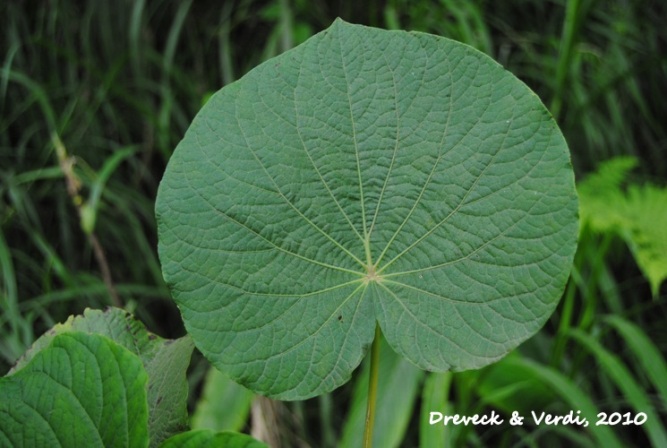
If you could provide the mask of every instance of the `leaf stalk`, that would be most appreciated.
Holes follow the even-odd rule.
[[[367,401],[367,409],[365,422],[365,426],[363,448],[372,448],[373,431],[376,407],[379,370],[380,340],[381,336],[379,324],[376,324],[375,334],[371,350],[371,361],[369,379],[369,385]]]

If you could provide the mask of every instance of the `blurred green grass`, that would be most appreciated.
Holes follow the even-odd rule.
[[[45,330],[88,307],[101,308],[112,303],[94,252],[69,193],[53,143],[56,136],[75,161],[74,172],[81,185],[82,202],[93,205],[94,232],[103,249],[116,290],[125,305],[157,333],[170,338],[184,334],[180,318],[160,275],[153,208],[157,186],[174,147],[207,97],[263,61],[299,43],[328,26],[337,16],[356,23],[429,32],[465,42],[492,56],[535,90],[557,119],[570,146],[577,177],[582,180],[602,162],[616,156],[634,156],[640,165],[630,181],[663,185],[667,176],[667,108],[666,5],[662,1],[524,0],[520,2],[393,0],[361,2],[312,0],[240,0],[225,2],[158,0],[121,0],[113,2],[63,0],[50,2],[8,0],[0,4],[5,25],[0,33],[1,60],[0,76],[0,374]],[[407,446],[427,446],[445,437],[457,446],[595,446],[600,444],[645,446],[661,441],[667,420],[664,361],[667,350],[665,288],[659,289],[655,299],[630,250],[617,235],[584,229],[570,280],[559,308],[543,331],[502,362],[481,371],[441,376],[426,375],[418,391],[408,394],[403,409],[414,409],[411,416],[396,412],[404,431],[392,437]],[[461,414],[538,405],[555,412],[581,405],[611,412],[632,410],[636,403],[651,407],[656,417],[650,428],[615,427],[593,433],[565,427],[522,428],[512,432],[456,427],[429,439],[427,424],[420,435],[420,409],[438,405]],[[289,405],[282,430],[284,440],[318,446],[334,446],[355,423],[363,374],[330,396]],[[193,407],[208,365],[198,357],[192,367]],[[389,414],[382,424],[395,425]]]

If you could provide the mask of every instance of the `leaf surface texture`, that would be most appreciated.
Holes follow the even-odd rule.
[[[296,48],[262,64],[237,82],[225,87],[208,101],[175,151],[160,186],[156,208],[163,273],[196,345],[217,367],[252,390],[281,399],[300,399],[329,391],[347,381],[371,343],[377,321],[392,348],[422,369],[440,371],[478,368],[499,359],[540,328],[559,301],[577,242],[577,202],[568,148],[552,117],[532,91],[491,59],[468,46],[429,34],[373,29],[339,21]]]

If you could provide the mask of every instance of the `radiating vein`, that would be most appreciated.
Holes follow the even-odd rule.
[[[454,97],[451,91],[453,87],[453,80],[451,72],[456,68],[452,67],[448,72],[450,79],[450,97],[449,108],[446,121],[438,148],[438,156],[422,188],[411,209],[400,225],[394,233],[379,256],[376,262],[378,265],[396,238],[407,223],[420,202],[422,197],[428,186],[442,157],[459,144],[465,137],[465,135],[454,145],[447,151],[443,153],[443,144],[446,137],[450,122],[453,108]],[[378,274],[386,268],[386,264],[378,270]],[[394,261],[393,259],[389,264]]]
[[[420,326],[424,328],[429,332],[435,335],[436,337],[446,339],[452,344],[458,347],[461,351],[466,351],[464,347],[461,346],[451,339],[446,337],[441,333],[436,330],[425,323],[414,314],[392,290],[388,288],[384,285],[380,283],[380,286],[382,286],[396,302],[400,304],[400,305],[412,319],[415,322]]]
[[[247,137],[236,113],[235,114],[236,123],[246,144],[246,148],[250,151],[254,158],[260,166],[267,177],[271,181],[280,197],[302,218],[311,226],[345,253],[362,266],[364,266],[364,263],[346,248],[340,244],[337,240],[333,238],[305,215],[286,197],[273,177],[271,176],[266,167],[249,144]],[[209,127],[213,133],[215,131]]]
[[[391,159],[390,165],[388,169],[387,174],[384,180],[376,206],[368,233],[369,242],[375,226],[376,221],[388,182],[395,162],[400,140],[400,117],[398,111],[398,106],[397,97],[398,99],[397,85],[394,72],[390,67],[385,55],[383,54],[385,63],[392,76],[394,107],[396,119],[396,128],[395,143]]]
[[[352,222],[348,216],[331,190],[311,155],[303,138],[299,124],[299,118],[298,103],[296,96],[297,89],[301,78],[301,70],[299,70],[297,74],[297,79],[295,88],[293,90],[293,99],[296,124],[296,131],[303,149],[322,184],[353,231],[363,244],[364,239]],[[260,94],[260,99],[267,109],[271,111],[278,118],[291,126],[291,124],[280,115],[274,111],[270,106],[265,103],[263,98]]]
[[[216,212],[225,218],[242,228],[252,233],[275,248],[277,250],[286,254],[303,260],[307,262],[315,264],[331,269],[354,274],[360,276],[360,272],[355,271],[338,266],[333,265],[309,258],[294,252],[289,251],[282,247],[277,245],[276,243],[265,237],[253,229],[230,216],[224,211],[219,209],[200,193],[195,189],[191,189],[202,199]]]
[[[342,299],[339,305],[329,316],[314,332],[309,334],[292,346],[282,351],[276,352],[270,356],[261,358],[244,360],[244,364],[248,364],[257,361],[261,361],[266,362],[276,357],[283,356],[295,350],[319,334],[319,333],[338,313],[341,308],[361,290],[364,289],[368,286],[362,283],[356,288],[346,297]]]
[[[460,208],[464,205],[467,198],[474,189],[481,178],[483,178],[485,172],[493,163],[497,155],[502,151],[505,140],[508,133],[506,132],[503,136],[503,141],[501,144],[499,149],[494,153],[489,161],[485,166],[482,171],[475,179],[455,208],[439,222],[433,226],[423,235],[417,239],[410,245],[383,266],[378,272],[379,274],[387,268],[406,253],[410,251],[438,229],[460,210]],[[464,140],[465,135],[448,151],[450,151]],[[483,115],[482,112],[478,117],[478,123]],[[430,175],[427,181],[427,183],[430,182]],[[441,157],[437,160],[439,161]],[[424,188],[422,192],[423,195]],[[417,204],[415,203],[415,208]]]
[[[363,185],[362,178],[357,137],[356,124],[354,118],[350,90],[350,85],[347,74],[347,69],[344,58],[342,44],[342,39],[338,40],[340,51],[341,61],[347,92],[346,91],[350,116],[350,120],[352,128],[352,135],[356,159],[360,198],[361,215],[362,221],[364,246],[366,255],[366,262],[365,266],[369,266],[372,264],[371,260],[370,247],[368,243],[368,232],[365,215],[366,215],[364,199]]]
[[[503,231],[491,238],[469,253],[459,258],[435,265],[432,265],[428,267],[405,271],[395,272],[383,275],[383,278],[390,278],[396,276],[415,273],[424,272],[456,264],[456,263],[467,260],[493,242],[502,237],[512,230],[528,216],[536,204],[541,201],[536,201],[531,207],[521,218],[517,220],[510,226],[504,229]]]
[[[464,202],[486,170],[492,165],[493,161],[503,148],[506,137],[508,133],[505,133],[499,149],[492,157],[488,164],[484,168],[480,174],[475,180],[455,209],[446,216],[442,221],[435,225],[432,229],[395,257],[380,269],[378,273],[387,268],[392,263],[398,259],[431,234],[439,227],[443,224],[464,205],[471,204]],[[476,250],[464,258],[471,256],[494,240],[508,232],[529,215],[537,204],[541,202],[541,197],[540,200],[534,202],[522,217],[498,235],[486,242]],[[541,163],[547,151],[543,151],[538,161],[532,166],[528,172],[523,175],[524,178],[529,176]],[[450,265],[450,261],[438,266]],[[420,269],[412,271],[404,271],[404,273],[409,272],[418,272]],[[424,270],[435,268],[437,266],[433,266]],[[393,274],[386,274],[383,276],[393,275]],[[455,262],[461,260],[453,260]],[[490,194],[496,193],[496,191]]]
[[[296,299],[278,314],[274,316],[271,320],[262,321],[260,325],[251,327],[247,326],[248,322],[244,320],[243,324],[245,324],[243,329],[236,329],[237,333],[249,332],[259,330],[263,328],[268,327],[275,322],[279,320],[292,309],[296,306],[302,305],[302,300],[334,290],[343,287],[344,287],[356,282],[349,282],[337,285],[334,287],[324,289],[313,293],[309,293],[306,295],[296,295],[289,297]],[[253,295],[261,296],[270,294],[261,294],[249,293]],[[353,292],[357,290],[364,285],[360,284]],[[238,313],[237,318],[241,318],[242,314]],[[281,295],[276,294],[272,296],[280,297]],[[249,305],[251,302],[247,300],[246,305]]]
[[[441,300],[458,304],[470,306],[484,306],[493,302],[512,299],[515,297],[508,296],[498,297],[482,302],[471,301],[468,299],[458,299],[449,297],[419,288],[415,286],[388,278],[384,278],[380,284],[393,284],[397,286],[432,296]]]
[[[220,210],[217,206],[212,203],[210,199],[203,195],[198,189],[193,187],[190,182],[190,177],[185,178],[190,190],[196,194],[201,199],[213,210],[226,219],[232,222],[242,228],[255,235],[270,245],[277,250],[288,255],[293,256],[302,260],[331,269],[354,274],[360,276],[360,272],[337,266],[309,258],[297,253],[288,250],[278,245],[255,230],[229,215],[226,211]],[[280,195],[277,191],[272,193]]]

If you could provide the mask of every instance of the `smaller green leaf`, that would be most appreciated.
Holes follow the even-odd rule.
[[[110,308],[104,311],[91,309],[85,309],[83,315],[72,315],[63,323],[57,324],[36,340],[10,371],[10,374],[21,369],[38,353],[50,344],[55,336],[72,331],[103,335],[138,355],[148,357],[152,355],[151,338],[141,323],[132,318],[130,314],[118,308]]]
[[[37,340],[9,373],[20,371],[33,357],[50,344],[57,335],[74,331],[106,336],[135,354],[139,357],[149,377],[148,389],[149,421],[149,430],[152,446],[157,446],[163,439],[187,429],[187,403],[188,385],[185,375],[194,346],[190,338],[186,337],[174,340],[166,340],[148,332],[143,324],[126,311],[116,308],[110,308],[105,311],[86,309],[83,316],[71,316],[65,323],[56,325]]]
[[[219,431],[225,430],[238,431],[244,427],[247,421],[254,396],[254,393],[232,381],[216,368],[211,367],[206,376],[203,392],[192,417],[191,422],[192,429],[209,429]]]
[[[173,436],[164,442],[160,447],[163,448],[260,448],[269,448],[265,444],[247,435],[233,432],[223,432],[215,433],[210,430],[193,430]]]
[[[193,348],[193,344],[189,336],[173,340],[160,340],[159,347],[154,356],[145,365],[149,378],[148,393],[149,415],[149,426],[151,437],[151,447],[157,446],[163,440],[172,435],[187,429],[187,406],[188,386],[186,374]]]
[[[23,447],[148,447],[147,375],[138,357],[126,349],[105,337],[76,332],[53,336],[48,346],[37,353],[17,372],[0,380],[0,446]]]

